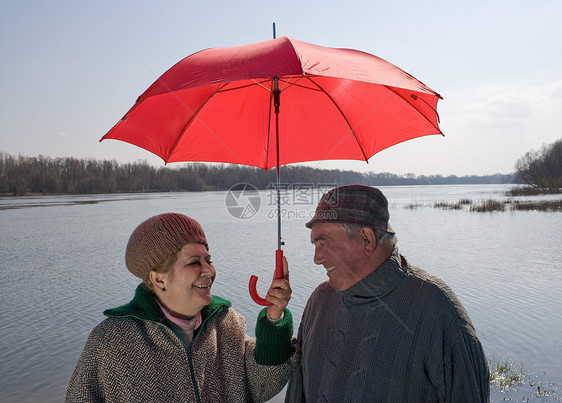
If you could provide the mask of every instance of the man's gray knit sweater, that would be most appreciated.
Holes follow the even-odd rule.
[[[396,250],[392,257],[370,275],[347,290],[339,293],[327,283],[322,283],[311,296],[304,311],[298,335],[302,349],[301,366],[289,382],[286,402],[470,402],[489,401],[489,371],[484,353],[468,315],[451,289],[439,279],[416,267],[409,266]]]

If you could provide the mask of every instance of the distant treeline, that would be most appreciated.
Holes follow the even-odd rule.
[[[0,153],[0,194],[16,196],[30,194],[89,194],[151,192],[225,190],[238,183],[248,183],[259,189],[269,189],[276,181],[276,170],[272,169],[267,172],[261,169],[246,166],[219,164],[188,163],[173,167],[154,167],[143,161],[132,163],[120,164],[115,161],[87,159],[78,159],[71,157],[62,158],[13,156],[5,153]],[[439,175],[419,176],[413,174],[401,175],[389,173],[362,173],[351,171],[316,169],[308,167],[290,165],[281,167],[281,183],[286,184],[325,184],[329,185],[362,184],[373,186],[414,185],[477,184],[514,183],[514,174],[498,174],[486,176],[467,176],[459,177],[452,175],[444,177]]]

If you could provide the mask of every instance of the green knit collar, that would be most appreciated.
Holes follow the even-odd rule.
[[[127,304],[114,308],[105,310],[104,315],[111,317],[121,317],[132,316],[143,320],[156,321],[160,321],[161,317],[159,308],[154,298],[153,294],[149,292],[142,283],[137,286],[133,300]],[[201,311],[204,319],[220,308],[221,311],[231,306],[231,303],[227,300],[213,295],[211,303],[203,308]]]
[[[396,247],[391,256],[380,266],[372,273],[356,284],[346,290],[339,292],[344,299],[351,303],[367,303],[379,298],[387,294],[396,287],[402,278],[406,275],[406,271],[401,266],[401,258]]]

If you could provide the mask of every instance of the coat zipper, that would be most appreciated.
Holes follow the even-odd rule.
[[[161,325],[165,327],[171,331],[181,342],[184,346],[188,355],[188,361],[193,385],[197,403],[201,403],[198,385],[196,379],[193,366],[192,359],[191,346],[200,333],[200,331],[194,336],[189,346],[185,344],[184,340],[180,337],[168,326],[161,322],[148,319],[144,319],[132,314],[128,314],[121,316],[112,316],[115,317],[124,317],[128,316],[143,321],[151,322],[157,324]],[[229,306],[223,305],[219,305],[208,315],[200,326],[201,331],[208,320],[209,320],[217,314],[217,312],[222,310],[226,307],[227,310]]]

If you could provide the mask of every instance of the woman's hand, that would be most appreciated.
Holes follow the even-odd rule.
[[[267,307],[267,314],[271,320],[275,320],[280,319],[289,302],[292,292],[289,281],[289,274],[288,263],[285,257],[283,255],[283,279],[273,280],[265,298],[265,299],[273,304]]]

